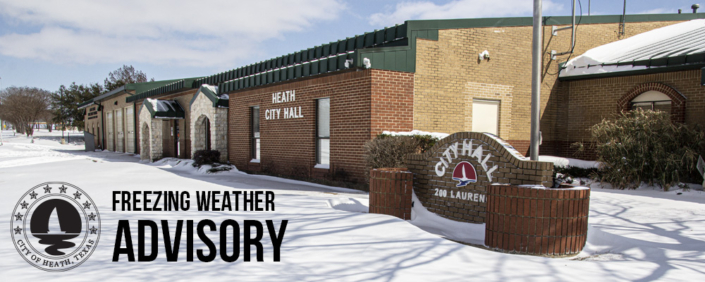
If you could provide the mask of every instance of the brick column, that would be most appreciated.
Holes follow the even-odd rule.
[[[369,213],[385,214],[395,216],[408,221],[411,217],[411,209],[413,182],[413,174],[405,168],[378,168],[370,171],[370,200]]]
[[[487,216],[485,236],[485,244],[491,248],[512,253],[561,256],[579,253],[585,245],[587,235],[589,204],[590,189],[586,187],[580,187],[564,189],[553,189],[535,186],[489,185],[488,190]]]

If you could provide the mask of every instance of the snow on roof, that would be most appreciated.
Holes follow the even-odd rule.
[[[213,85],[206,84],[202,84],[201,86],[207,88],[214,93],[218,93],[217,90],[218,92],[218,87]]]
[[[647,64],[634,65],[629,63],[640,61],[644,62],[656,59],[661,59],[696,54],[705,52],[705,19],[698,19],[671,25],[646,32],[621,40],[593,48],[567,62],[561,71],[559,77],[565,77],[601,73],[605,73],[653,68]]]
[[[147,98],[147,99],[152,106],[154,111],[157,112],[165,112],[170,110],[172,111],[176,111],[176,110],[173,104],[175,101],[164,100],[152,99]]]
[[[174,117],[172,115],[183,116],[183,110],[177,102],[173,100],[165,100],[153,99],[147,98],[146,101],[151,105],[154,112],[154,118],[165,117]]]

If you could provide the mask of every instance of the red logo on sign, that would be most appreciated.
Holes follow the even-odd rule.
[[[460,181],[455,187],[462,187],[468,185],[469,183],[473,183],[477,182],[476,170],[473,165],[466,161],[461,161],[463,162],[458,163],[454,169],[452,176],[452,180]]]

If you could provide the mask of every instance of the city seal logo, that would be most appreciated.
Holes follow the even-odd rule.
[[[27,191],[17,203],[12,213],[11,228],[13,243],[20,254],[28,263],[40,269],[48,271],[65,271],[75,268],[87,260],[94,250],[99,240],[101,227],[99,213],[97,207],[90,197],[81,189],[69,183],[55,182],[48,182],[36,186]]]
[[[466,186],[470,183],[474,183],[477,182],[476,170],[473,165],[466,161],[461,161],[463,162],[458,163],[454,169],[452,176],[452,179],[459,182],[455,187],[462,187]]]

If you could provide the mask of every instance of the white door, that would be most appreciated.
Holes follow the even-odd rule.
[[[500,101],[486,100],[473,100],[472,131],[477,132],[484,132],[491,133],[498,136],[499,115],[499,111]]]
[[[106,116],[106,140],[106,147],[108,151],[114,151],[114,135],[113,120],[113,116],[112,112],[108,112]]]
[[[115,111],[116,129],[117,138],[116,139],[116,150],[114,151],[120,152],[124,152],[124,139],[125,137],[123,125],[123,120],[122,109],[119,109]]]
[[[133,109],[132,107],[127,107],[125,108],[126,118],[126,135],[127,137],[125,143],[126,141],[126,149],[128,153],[135,153],[135,129]]]

